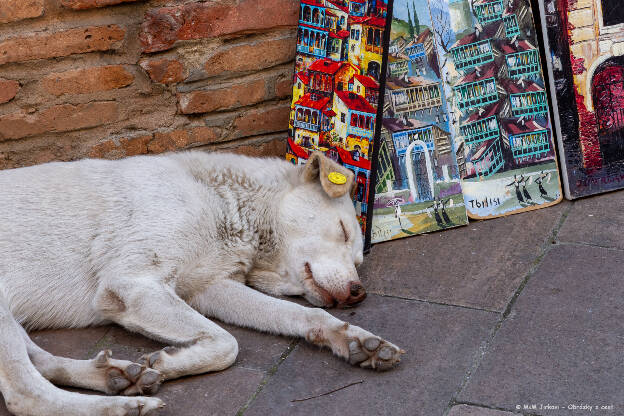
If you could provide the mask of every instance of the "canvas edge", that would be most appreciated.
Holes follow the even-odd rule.
[[[551,52],[549,44],[546,20],[546,15],[544,5],[544,0],[537,0],[540,16],[542,31],[543,46],[546,59],[546,63],[548,74],[548,81],[552,105],[553,119],[551,125],[554,126],[553,130],[556,136],[559,163],[560,175],[563,186],[565,198],[571,200],[579,198],[578,196],[573,196],[570,190],[569,179],[565,149],[562,137],[562,130],[560,120],[559,105],[554,79],[554,74],[552,65]]]
[[[386,12],[386,24],[384,33],[383,46],[382,63],[380,71],[380,80],[378,105],[377,109],[375,131],[373,142],[373,152],[371,158],[371,176],[369,182],[369,190],[368,197],[369,205],[366,220],[366,228],[364,244],[364,254],[368,254],[373,244],[378,244],[372,242],[372,229],[374,213],[375,189],[377,182],[377,176],[379,149],[381,144],[381,130],[383,125],[384,111],[385,89],[387,77],[387,70],[390,40],[393,12],[394,0],[388,0],[388,8]]]

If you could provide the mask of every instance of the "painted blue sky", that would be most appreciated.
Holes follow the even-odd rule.
[[[431,27],[431,22],[427,0],[395,0],[393,4],[393,17],[403,20],[407,22],[408,20],[408,3],[409,1],[410,14],[413,6],[414,5],[421,25]]]

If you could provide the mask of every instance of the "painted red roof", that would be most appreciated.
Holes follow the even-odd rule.
[[[310,93],[306,93],[294,104],[301,106],[318,110],[324,109],[330,101],[330,97],[323,97],[318,100],[313,100]]]
[[[529,120],[525,121],[524,126],[522,123],[518,123],[516,119],[507,119],[502,122],[503,127],[506,131],[512,135],[534,132],[536,131],[545,130],[545,128],[533,120]]]
[[[470,115],[466,122],[467,123],[473,122],[481,119],[485,119],[499,113],[501,107],[504,105],[505,101],[504,99],[496,102],[486,107],[484,112],[480,115],[478,111]]]
[[[528,42],[524,40],[520,40],[522,41],[517,42],[517,44],[505,42],[501,47],[501,49],[504,53],[505,54],[509,54],[513,53],[520,52],[536,48],[533,46]]]
[[[324,109],[326,110],[322,110],[322,113],[331,118],[332,117],[336,116],[336,114],[333,110],[329,109]]]
[[[496,72],[496,66],[492,63],[490,63],[481,67],[469,74],[462,78],[457,84],[458,85],[482,80],[494,77]]]
[[[353,159],[351,153],[341,148],[335,148],[338,152],[340,158],[344,164],[355,166],[367,170],[371,170],[371,164],[370,160],[368,160],[362,157],[357,161]]]
[[[327,28],[311,25],[303,23],[299,23],[299,26],[313,29],[326,32],[329,30]]]
[[[511,81],[511,80],[506,79],[501,81],[502,84],[506,91],[512,94],[518,94],[528,92],[534,92],[543,91],[543,88],[537,84],[531,81],[524,80],[522,85],[518,82]]]
[[[364,87],[374,89],[378,89],[379,85],[375,79],[370,76],[365,76],[357,74],[356,73],[355,77]]]
[[[320,72],[328,74],[334,74],[346,63],[334,61],[328,58],[322,58],[324,59],[319,59],[313,62],[308,68],[309,71],[313,71]]]
[[[317,0],[301,0],[301,4],[306,4],[315,6],[320,7],[325,7],[323,3],[321,1]]]
[[[294,154],[296,156],[299,158],[308,159],[309,156],[306,150],[302,147],[298,145],[289,137],[288,138],[288,144],[290,148]]]
[[[354,111],[364,112],[372,114],[376,114],[376,109],[370,105],[370,103],[362,97],[354,93],[343,91],[336,91],[335,93],[345,104],[350,110],[356,110]]]
[[[306,85],[307,85],[309,81],[309,77],[302,71],[301,71],[297,73],[296,76],[297,77]]]
[[[379,27],[384,28],[386,23],[386,19],[373,16],[350,16],[349,19],[350,23],[360,24]]]
[[[349,32],[345,30],[342,30],[335,33],[334,32],[330,32],[329,35],[330,37],[344,39],[348,37],[349,37],[350,33]]]
[[[336,1],[331,0],[327,0],[332,6],[346,13],[348,13],[348,9],[347,7],[340,4]]]

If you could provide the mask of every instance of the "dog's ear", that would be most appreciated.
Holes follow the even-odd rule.
[[[301,173],[301,178],[306,182],[310,182],[319,180],[323,189],[330,197],[335,198],[340,197],[348,193],[353,193],[354,187],[354,176],[353,172],[323,155],[322,153],[317,151],[312,153],[306,163],[303,167]]]

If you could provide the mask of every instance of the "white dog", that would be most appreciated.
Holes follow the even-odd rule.
[[[353,173],[319,154],[313,154],[307,164],[300,168],[280,159],[260,159],[233,155],[192,152],[160,156],[136,157],[118,161],[89,160],[49,164],[0,172],[0,388],[9,410],[18,415],[50,416],[145,415],[163,406],[161,399],[142,396],[155,393],[163,380],[224,369],[234,362],[239,348],[234,337],[206,317],[277,334],[305,337],[309,342],[329,348],[352,363],[380,370],[394,367],[403,351],[363,329],[338,320],[320,308],[307,308],[269,295],[303,295],[311,304],[323,307],[356,304],[366,296],[355,269],[362,261],[362,239],[349,193],[353,183]],[[92,360],[74,360],[50,355],[31,341],[23,328],[79,328],[112,322],[172,346],[142,357],[139,364],[111,358],[110,351],[102,351]],[[101,391],[118,397],[85,395],[58,389],[52,383]]]

